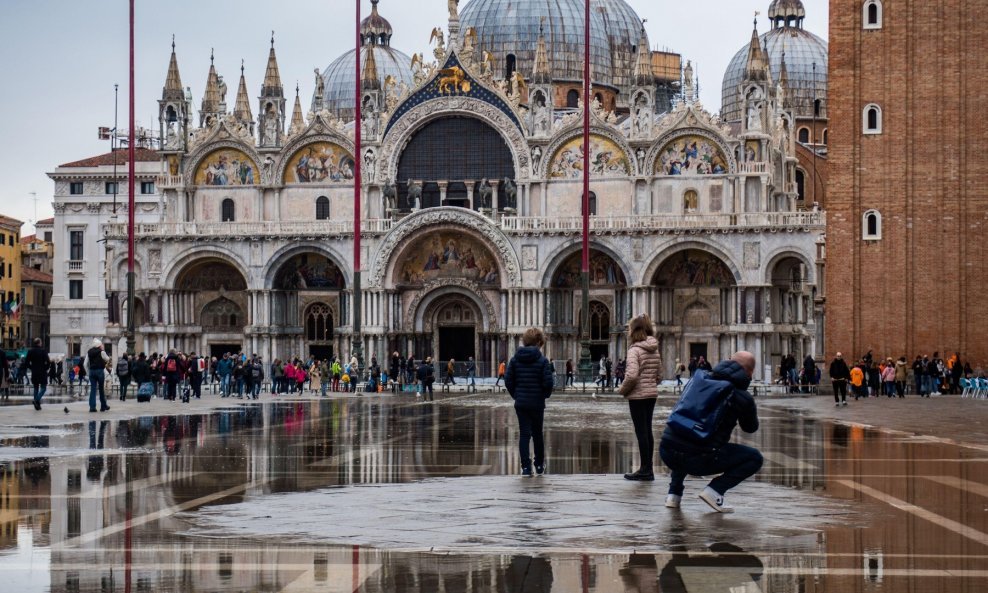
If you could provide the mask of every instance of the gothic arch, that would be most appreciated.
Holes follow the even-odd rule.
[[[162,271],[163,286],[176,286],[179,277],[188,267],[210,259],[219,260],[230,265],[242,275],[248,287],[252,286],[251,275],[247,272],[249,268],[241,258],[231,250],[213,245],[192,244],[176,257],[170,259]]]
[[[379,178],[394,180],[397,173],[400,157],[416,132],[435,120],[452,116],[461,116],[477,119],[491,127],[500,133],[511,152],[517,179],[522,180],[531,178],[530,148],[520,129],[508,116],[496,107],[484,101],[471,97],[451,96],[426,101],[410,109],[391,125],[381,143],[379,161],[382,167]]]
[[[281,248],[270,257],[262,273],[262,281],[265,289],[272,289],[277,275],[280,269],[295,256],[306,253],[313,253],[324,256],[338,267],[341,272],[342,270],[347,289],[351,284],[352,270],[343,263],[347,260],[321,242],[310,241],[294,242]]]
[[[772,284],[772,275],[775,268],[782,260],[790,258],[796,259],[803,263],[806,269],[806,275],[804,282],[812,285],[816,284],[816,271],[814,263],[805,254],[795,250],[791,247],[781,247],[769,254],[765,261],[764,272],[764,280],[767,285]]]
[[[733,151],[722,136],[703,127],[683,127],[669,130],[658,138],[650,147],[645,158],[644,173],[649,176],[666,175],[656,169],[656,164],[663,150],[673,142],[683,137],[697,136],[712,143],[719,150],[727,165],[727,171],[723,174],[734,174],[737,170],[737,162]]]
[[[355,148],[352,140],[339,134],[333,133],[316,133],[309,135],[303,135],[292,140],[280,153],[276,165],[273,183],[280,187],[289,184],[285,178],[289,164],[299,152],[309,146],[323,142],[338,146],[349,155],[352,160]]]
[[[494,331],[498,330],[497,311],[493,304],[486,296],[480,286],[468,281],[449,282],[450,279],[441,279],[426,284],[418,293],[409,305],[405,319],[405,331],[412,332],[418,332],[425,331],[427,320],[427,314],[433,306],[444,297],[454,295],[461,297],[470,302],[480,311],[482,318],[482,326],[489,331]]]
[[[184,172],[186,187],[196,187],[196,176],[200,168],[207,158],[216,152],[225,149],[234,150],[245,154],[253,163],[255,167],[255,180],[254,186],[259,186],[264,182],[260,165],[263,161],[254,147],[235,139],[230,139],[212,142],[208,142],[197,148],[192,152],[187,160],[188,165]]]
[[[742,284],[743,278],[740,267],[727,251],[716,245],[697,241],[674,242],[658,252],[647,265],[642,276],[642,282],[652,283],[658,271],[665,262],[678,253],[691,250],[701,251],[717,257],[728,269],[734,277],[735,284]]]
[[[627,173],[623,177],[634,177],[639,169],[634,152],[623,134],[609,126],[599,125],[592,125],[590,131],[591,139],[595,136],[602,138],[612,143],[622,152],[627,164]],[[574,140],[582,140],[583,128],[574,125],[563,129],[556,133],[546,147],[542,161],[544,165],[540,170],[543,176],[547,176],[554,160],[563,147]]]
[[[426,209],[405,218],[390,231],[383,239],[379,250],[372,259],[373,263],[368,279],[368,288],[382,288],[391,283],[398,253],[402,251],[411,237],[421,235],[424,229],[457,228],[464,230],[480,238],[498,259],[501,287],[520,285],[521,277],[518,257],[510,243],[500,230],[489,219],[473,211],[456,208],[454,209]]]
[[[546,258],[545,270],[539,284],[544,288],[551,288],[553,279],[561,266],[568,258],[582,249],[581,244],[565,244],[558,248]],[[591,252],[598,251],[610,257],[620,268],[625,278],[627,287],[636,286],[636,278],[633,270],[615,250],[602,243],[591,241],[590,246]]]

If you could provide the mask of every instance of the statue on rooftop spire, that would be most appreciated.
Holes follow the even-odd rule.
[[[458,4],[459,0],[448,0],[449,18],[452,20],[458,20]]]

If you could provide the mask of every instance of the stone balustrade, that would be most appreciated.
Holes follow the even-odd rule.
[[[591,232],[595,234],[634,234],[707,231],[740,232],[763,230],[822,230],[825,225],[825,213],[820,211],[776,212],[721,214],[672,214],[612,217],[590,216]],[[147,240],[239,239],[348,237],[353,235],[353,220],[335,220],[331,221],[304,221],[140,223],[135,226],[137,238]],[[498,223],[505,234],[529,235],[578,234],[582,231],[582,217],[536,217],[502,216]],[[361,222],[364,235],[383,235],[390,231],[397,222],[392,219],[366,219]],[[127,224],[106,224],[103,229],[111,239],[126,238]]]

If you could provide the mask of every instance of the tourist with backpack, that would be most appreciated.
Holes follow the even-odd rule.
[[[100,404],[100,412],[108,411],[110,408],[106,402],[104,381],[105,377],[106,367],[109,360],[109,356],[105,351],[103,343],[98,339],[94,339],[91,347],[87,352],[85,359],[86,374],[89,378],[90,384],[89,412],[97,412],[96,403],[96,396],[98,391]]]
[[[671,470],[671,480],[665,505],[671,508],[679,508],[687,475],[706,476],[718,474],[698,496],[714,510],[723,513],[733,512],[733,508],[724,504],[726,492],[757,472],[762,467],[763,457],[755,448],[729,442],[736,424],[746,433],[754,433],[759,427],[756,405],[748,390],[756,364],[755,356],[749,352],[742,351],[718,364],[710,373],[699,369],[688,384],[669,418],[660,443],[660,457]]]
[[[171,401],[175,401],[177,397],[177,390],[181,371],[179,358],[175,349],[170,349],[169,353],[165,359],[164,364],[164,375],[167,387],[166,398]]]
[[[126,353],[123,353],[117,361],[115,370],[119,383],[120,401],[126,401],[127,390],[129,386],[131,377],[130,358]]]
[[[252,387],[250,394],[255,400],[259,399],[259,396],[264,378],[263,365],[261,357],[256,357],[250,364],[248,376],[250,377]]]

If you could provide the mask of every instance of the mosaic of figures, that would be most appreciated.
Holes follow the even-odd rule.
[[[696,286],[727,287],[735,284],[735,278],[725,264],[715,256],[699,251],[688,250],[676,254],[663,263],[656,275],[656,282],[659,286],[672,287],[692,287]]]
[[[727,161],[719,147],[709,140],[700,136],[691,135],[677,138],[670,142],[660,151],[654,167],[659,174],[670,175],[700,175],[723,174],[728,172]]]
[[[240,151],[228,148],[214,151],[205,158],[199,166],[195,178],[196,185],[219,186],[231,186],[254,185],[258,180],[258,167],[247,155]]]
[[[354,179],[354,159],[344,148],[328,142],[318,142],[309,145],[298,151],[291,159],[286,169],[285,178],[285,183],[313,183],[340,182]]]
[[[621,176],[628,175],[631,169],[627,157],[621,148],[614,142],[607,138],[599,136],[591,136],[590,143],[590,169],[591,175],[600,176]],[[549,166],[549,177],[557,179],[575,179],[582,178],[584,157],[582,137],[576,137],[566,143],[558,149]]]
[[[436,233],[422,239],[408,250],[408,255],[395,268],[395,284],[417,286],[437,278],[462,278],[486,285],[494,285],[499,283],[499,274],[496,260],[488,248],[479,241],[465,235],[453,233]]]
[[[274,288],[281,290],[297,290],[333,291],[342,290],[345,286],[345,279],[343,273],[336,264],[323,255],[307,253],[294,256],[281,267],[275,279]]]
[[[601,288],[627,285],[623,271],[609,255],[591,249],[589,266],[590,276],[590,283],[592,287]],[[579,252],[567,258],[555,273],[552,284],[553,288],[578,288],[581,284],[581,270],[582,256]]]
[[[247,289],[247,284],[242,274],[230,265],[223,262],[213,261],[208,261],[193,265],[183,272],[177,283],[178,290],[189,291],[242,291]]]

